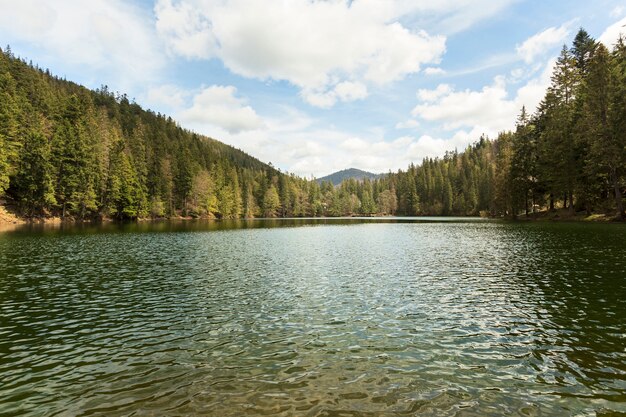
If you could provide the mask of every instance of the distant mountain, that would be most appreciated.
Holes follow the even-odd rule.
[[[350,168],[348,169],[342,170],[323,177],[316,180],[318,183],[325,182],[330,182],[334,185],[339,185],[343,181],[352,178],[358,181],[363,181],[364,179],[368,179],[372,180],[380,178],[385,174],[376,174],[354,168]]]

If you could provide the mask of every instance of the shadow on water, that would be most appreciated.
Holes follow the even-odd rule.
[[[338,225],[342,226],[377,223],[384,224],[423,223],[456,223],[485,222],[494,221],[489,219],[470,217],[330,217],[326,218],[266,218],[244,219],[180,219],[127,222],[75,223],[71,222],[47,224],[34,223],[19,225],[13,225],[9,228],[0,232],[24,234],[53,234],[57,233],[66,234],[115,233],[126,232],[131,233],[154,232],[195,232],[258,229],[288,227],[305,227],[327,225]]]
[[[589,397],[593,391],[595,397],[619,403],[626,403],[626,226],[612,224],[546,223],[536,224],[511,225],[505,245],[514,248],[510,255],[524,260],[524,267],[518,274],[525,282],[530,294],[538,295],[536,308],[542,325],[536,335],[533,363],[539,373],[539,381],[552,388],[557,396]]]

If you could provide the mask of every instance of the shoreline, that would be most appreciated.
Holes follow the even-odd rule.
[[[598,212],[589,214],[585,212],[569,213],[568,209],[560,208],[552,211],[545,209],[528,215],[522,214],[515,217],[509,216],[502,216],[496,217],[488,215],[483,211],[476,215],[455,215],[449,216],[433,215],[408,216],[379,214],[371,215],[327,216],[311,217],[313,216],[295,217],[245,217],[222,219],[209,214],[196,217],[179,215],[168,217],[151,217],[123,220],[107,217],[83,219],[78,219],[71,217],[48,216],[30,217],[20,216],[15,209],[15,206],[6,200],[0,198],[0,232],[11,230],[28,225],[57,226],[95,225],[111,223],[121,224],[126,223],[146,223],[164,221],[232,221],[307,219],[313,220],[336,219],[385,219],[390,220],[397,219],[401,220],[439,218],[443,219],[456,218],[494,220],[523,223],[528,222],[550,223],[559,222],[592,223],[626,223],[626,219],[621,218],[614,213]]]
[[[587,223],[591,222],[596,223],[624,223],[625,219],[623,219],[614,213],[610,214],[597,212],[589,214],[585,212],[579,212],[572,215],[565,209],[559,209],[553,211],[545,210],[527,215],[520,215],[514,218],[512,217],[509,218],[505,217],[501,219],[517,222],[574,222],[578,223],[580,222]]]
[[[222,219],[211,216],[194,217],[188,216],[159,217],[155,218],[140,218],[132,220],[119,220],[110,218],[88,219],[81,220],[72,218],[50,217],[39,217],[29,218],[19,216],[6,209],[4,205],[0,204],[0,232],[14,229],[20,227],[30,225],[55,226],[70,225],[94,225],[106,223],[145,223],[163,221],[234,221],[300,219],[373,219],[378,218],[391,219],[450,218],[485,219],[498,220],[513,222],[565,222],[588,223],[625,223],[617,216],[604,213],[580,214],[570,215],[566,211],[560,210],[551,212],[543,211],[532,214],[528,216],[522,215],[515,218],[511,217],[460,216],[393,216],[387,215],[365,216],[349,216],[331,217],[333,216],[283,218],[279,217],[270,218],[264,217]]]

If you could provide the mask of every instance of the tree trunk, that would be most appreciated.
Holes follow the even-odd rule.
[[[573,196],[573,192],[570,192],[569,195],[569,213],[570,215],[574,215],[574,209]]]
[[[527,193],[526,192],[525,199],[525,216],[527,217],[529,216],[529,212],[528,197]]]
[[[549,209],[550,211],[554,211],[555,210],[554,205],[554,197],[553,193],[550,193],[549,202]]]
[[[615,168],[613,171],[613,181],[615,197],[616,201],[617,215],[623,219],[626,218],[626,216],[624,212],[624,208],[622,198],[622,194],[619,186],[619,182],[617,176]]]

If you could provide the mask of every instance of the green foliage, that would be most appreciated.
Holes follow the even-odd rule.
[[[403,170],[372,178],[348,178],[336,185],[326,181],[311,181],[281,172],[230,146],[181,128],[171,118],[145,110],[125,96],[112,94],[106,86],[94,91],[51,76],[7,52],[0,52],[0,193],[17,202],[26,216],[57,215],[79,218],[110,217],[120,219],[185,215],[225,218],[256,217],[387,215],[476,215],[480,213],[502,216],[532,215],[538,208],[559,208],[594,210],[613,205],[617,214],[624,215],[623,195],[626,166],[626,47],[622,38],[610,52],[580,29],[571,48],[563,47],[552,75],[552,83],[539,107],[532,115],[523,107],[513,132],[502,132],[493,140],[483,137],[460,152],[448,152],[441,158],[428,158]]]
[[[552,83],[534,116],[528,117],[523,109],[514,134],[498,138],[499,155],[496,160],[496,212],[516,216],[522,208],[529,215],[529,204],[534,209],[547,201],[549,209],[556,208],[560,198],[564,208],[568,208],[571,213],[583,209],[590,213],[605,206],[612,194],[617,215],[624,216],[622,193],[624,170],[626,166],[626,149],[624,115],[626,107],[626,91],[623,82],[626,71],[626,51],[623,40],[618,41],[611,55],[604,45],[595,42],[582,28],[578,33],[571,49],[563,48],[552,75]],[[509,188],[511,196],[505,193]]]
[[[15,143],[18,136],[18,123],[19,109],[16,102],[16,88],[15,81],[9,72],[0,75],[0,197],[9,186],[9,176],[11,172],[11,162],[15,163],[16,155],[16,148]]]
[[[43,214],[45,208],[53,206],[56,204],[53,179],[53,167],[51,163],[51,157],[50,144],[41,131],[34,131],[29,133],[21,152],[19,165],[16,176],[14,178],[14,192],[17,196],[23,211],[29,215],[36,215]]]
[[[4,136],[0,134],[0,196],[2,196],[9,185],[9,166],[7,147],[7,142]]]
[[[271,185],[265,193],[263,200],[263,215],[266,217],[276,217],[277,212],[280,206],[280,202],[279,195],[274,185]]]

